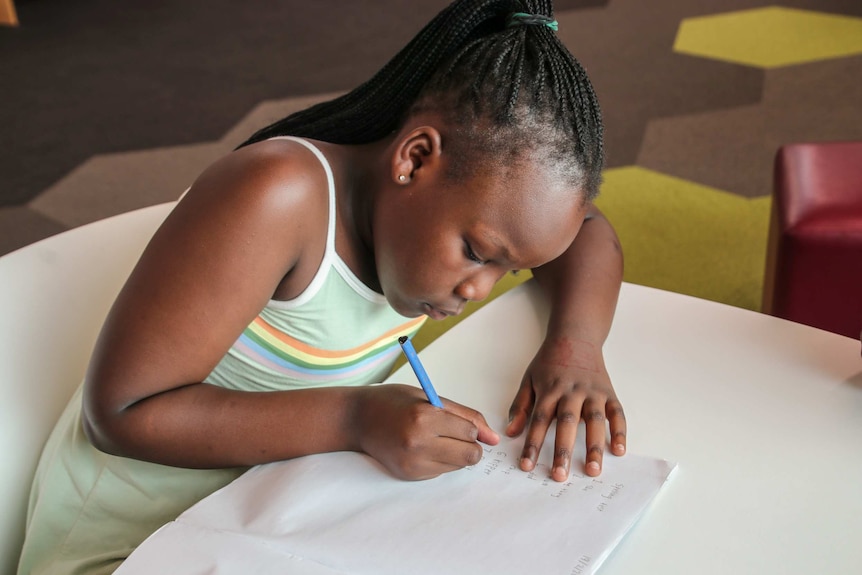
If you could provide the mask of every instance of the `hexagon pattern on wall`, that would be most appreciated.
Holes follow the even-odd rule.
[[[678,52],[717,60],[733,62],[760,68],[773,68],[857,54],[862,54],[862,18],[775,6],[683,19],[679,27],[673,49]]]
[[[603,105],[609,163],[604,190],[598,202],[618,230],[625,251],[627,280],[754,309],[759,309],[767,230],[772,157],[778,146],[789,141],[859,138],[862,65],[862,3],[846,0],[786,0],[810,10],[759,7],[757,0],[654,0],[570,0],[558,2],[559,37],[587,67]],[[0,247],[21,245],[67,228],[154,203],[175,199],[204,167],[262,125],[335,94],[313,94],[263,102],[218,140],[100,154],[92,157],[23,206],[0,208]],[[494,293],[502,292],[529,277],[529,272],[507,277]],[[429,342],[437,333],[432,329],[419,335]],[[819,11],[845,12],[841,17]]]
[[[625,255],[625,281],[691,295],[754,310],[760,310],[771,200],[769,196],[750,199],[640,167],[629,166],[606,171],[604,184],[596,204],[615,226]]]

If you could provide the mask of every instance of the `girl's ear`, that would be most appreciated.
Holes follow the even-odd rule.
[[[428,177],[432,172],[440,167],[440,156],[442,152],[442,140],[440,132],[436,128],[429,126],[421,126],[412,130],[398,142],[392,160],[391,168],[393,181],[398,184],[405,185],[417,178]]]

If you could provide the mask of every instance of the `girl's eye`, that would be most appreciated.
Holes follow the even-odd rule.
[[[468,259],[480,264],[484,263],[482,259],[476,254],[469,243],[465,241],[465,253]]]

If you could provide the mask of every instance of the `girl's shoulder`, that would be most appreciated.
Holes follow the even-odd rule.
[[[329,208],[329,180],[326,168],[310,149],[295,140],[272,139],[247,146],[231,152],[210,165],[196,180],[178,205],[177,210],[194,220],[217,218],[222,220],[225,226],[234,229],[242,228],[245,233],[255,229],[268,233],[275,242],[301,244],[312,238],[302,236],[303,230],[316,237],[315,229],[326,225]]]
[[[204,170],[181,200],[157,234],[165,244],[180,245],[203,244],[208,247],[206,257],[211,259],[207,265],[217,267],[235,265],[239,259],[269,277],[261,282],[272,291],[285,275],[292,270],[301,272],[324,252],[329,212],[329,182],[326,169],[312,151],[298,142],[285,139],[273,139],[247,146],[229,153]],[[252,276],[262,275],[256,271]]]
[[[244,201],[288,202],[315,199],[322,195],[325,201],[327,195],[319,192],[328,190],[327,170],[312,150],[296,140],[280,138],[275,138],[247,146],[234,151],[218,160],[203,172],[193,185],[189,193],[204,196],[214,196],[221,199],[237,195]]]

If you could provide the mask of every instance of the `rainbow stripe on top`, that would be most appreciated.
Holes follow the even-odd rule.
[[[328,350],[311,346],[277,329],[259,315],[247,328],[234,346],[234,351],[244,354],[247,358],[283,376],[317,385],[342,382],[359,378],[364,374],[379,370],[381,366],[391,366],[400,353],[397,338],[404,335],[412,336],[424,322],[424,317],[415,318],[358,347],[342,350]]]

